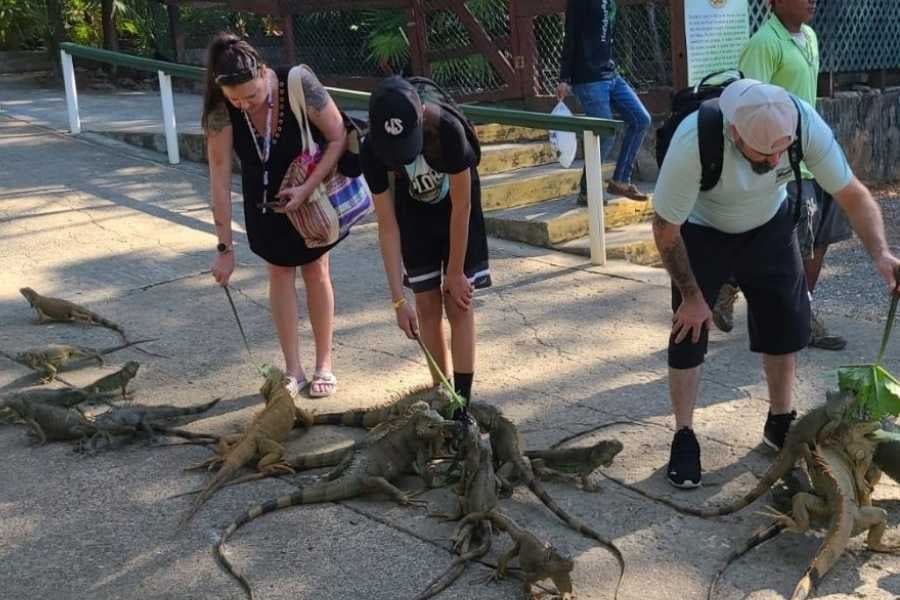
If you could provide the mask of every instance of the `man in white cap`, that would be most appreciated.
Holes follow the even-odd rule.
[[[783,88],[743,78],[727,86],[719,99],[724,131],[724,147],[720,180],[710,191],[700,191],[702,169],[699,155],[697,113],[687,116],[675,132],[660,171],[654,201],[655,214],[653,229],[657,247],[672,280],[673,326],[668,347],[669,387],[677,430],[673,440],[667,474],[670,483],[685,489],[701,485],[700,448],[693,430],[693,409],[698,396],[701,368],[706,352],[712,305],[722,284],[733,274],[746,297],[749,310],[748,326],[751,352],[761,353],[771,401],[762,441],[778,450],[793,419],[791,389],[796,373],[796,353],[807,345],[810,335],[810,303],[797,241],[792,204],[786,201],[786,183],[794,177],[786,151],[794,141],[799,118],[804,161],[822,187],[845,209],[852,225],[874,261],[876,269],[891,289],[895,288],[899,261],[887,248],[881,211],[866,188],[855,178],[829,127],[808,103],[790,96]]]

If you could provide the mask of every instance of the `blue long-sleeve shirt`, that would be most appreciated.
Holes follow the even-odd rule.
[[[609,79],[615,76],[617,72],[612,47],[617,8],[615,0],[567,0],[565,19],[565,33],[560,76],[560,81],[574,84],[589,83]]]

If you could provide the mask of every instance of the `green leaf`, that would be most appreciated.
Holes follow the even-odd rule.
[[[846,366],[838,369],[838,384],[841,391],[853,392],[857,399],[857,408],[848,412],[854,420],[879,420],[887,415],[900,416],[900,382],[880,365],[869,364]]]

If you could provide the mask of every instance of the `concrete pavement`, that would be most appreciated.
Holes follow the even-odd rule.
[[[38,326],[17,289],[23,285],[80,302],[124,325],[133,336],[161,338],[146,348],[172,358],[154,359],[130,350],[110,357],[110,368],[71,371],[67,378],[80,385],[132,357],[144,365],[136,385],[140,402],[188,404],[223,396],[222,404],[191,428],[225,434],[247,422],[259,405],[259,379],[247,361],[225,299],[207,272],[215,242],[207,202],[209,185],[201,165],[166,166],[163,157],[90,137],[74,138],[0,114],[0,348],[9,353],[53,341],[108,346],[116,341],[111,331],[62,324]],[[758,446],[768,396],[758,360],[748,353],[742,304],[732,336],[714,332],[697,414],[707,486],[693,493],[674,492],[661,478],[672,433],[666,385],[665,348],[669,323],[667,280],[662,271],[615,261],[600,269],[577,257],[490,240],[495,286],[478,294],[479,360],[475,387],[477,399],[497,405],[520,426],[527,447],[542,447],[576,433],[578,445],[617,436],[626,447],[608,472],[650,492],[690,503],[725,500],[748,490],[772,458]],[[0,571],[4,599],[242,598],[241,590],[217,568],[208,551],[215,534],[246,506],[292,490],[290,483],[275,480],[227,489],[216,495],[184,531],[175,528],[188,500],[167,498],[201,485],[206,475],[180,472],[208,455],[201,447],[135,448],[82,459],[63,444],[29,447],[21,427],[0,428]],[[250,580],[259,598],[411,598],[452,559],[447,538],[454,527],[378,498],[280,511],[246,526],[229,541],[230,557]],[[748,509],[731,518],[705,521],[687,517],[605,480],[600,495],[547,484],[562,506],[611,537],[624,553],[628,569],[620,598],[701,598],[726,553],[766,521]],[[336,295],[335,369],[340,389],[334,398],[308,402],[322,412],[372,404],[429,379],[416,345],[406,340],[393,323],[372,222],[358,227],[331,255]],[[720,584],[717,599],[764,598],[789,595],[822,539],[787,534],[734,564]],[[520,490],[501,508],[575,557],[574,585],[581,600],[611,598],[616,563],[603,549],[565,528],[528,493]],[[900,558],[865,552],[859,537],[821,585],[820,597],[889,599],[900,597]],[[820,403],[838,365],[872,360],[881,324],[835,317],[830,323],[852,341],[846,353],[804,352],[796,388],[799,409]],[[269,315],[264,267],[241,243],[232,288],[255,353],[264,361],[281,362]],[[474,564],[445,597],[481,599],[518,598],[519,584],[470,585],[489,570]],[[292,453],[321,447],[356,436],[358,432],[326,427],[296,433],[288,448]],[[900,486],[885,482],[876,496],[890,514],[892,540],[900,536]],[[311,338],[301,292],[301,347],[310,370]],[[16,381],[27,370],[5,360],[0,363],[0,386]],[[453,500],[448,489],[425,494],[433,508],[447,509]],[[487,560],[491,563],[509,544],[499,540]],[[887,365],[897,362],[897,340],[889,347]],[[45,124],[57,129],[58,115],[48,109]],[[0,85],[0,104],[17,116]],[[240,196],[236,196],[235,227],[240,229]]]

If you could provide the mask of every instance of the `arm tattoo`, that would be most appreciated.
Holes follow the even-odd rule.
[[[327,91],[315,75],[307,68],[301,68],[301,81],[307,106],[313,111],[322,112],[331,100]]]
[[[673,281],[684,297],[700,293],[699,287],[690,266],[688,254],[683,240],[679,234],[671,241],[658,242],[658,248],[664,265]],[[672,225],[656,214],[653,221],[653,228],[656,233],[663,228]]]
[[[220,103],[208,113],[206,124],[208,130],[218,132],[223,130],[227,127],[231,125],[229,114],[227,109],[223,103]]]

